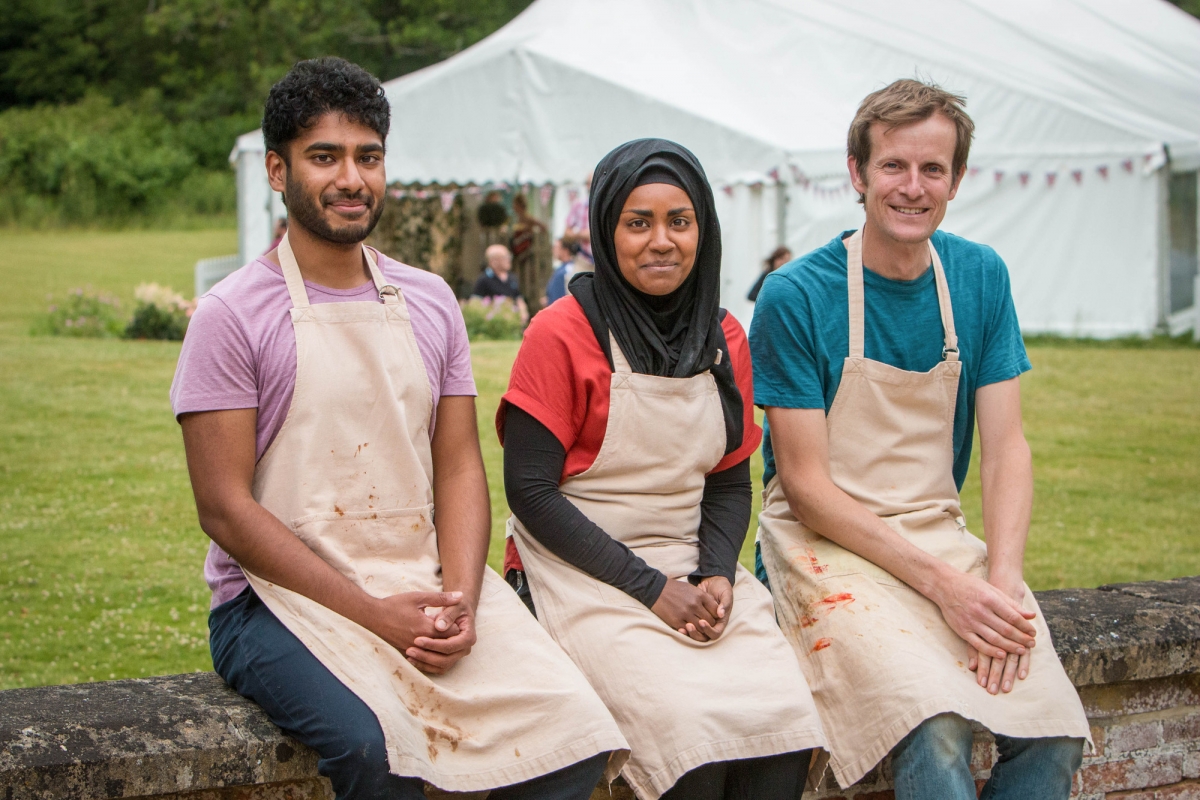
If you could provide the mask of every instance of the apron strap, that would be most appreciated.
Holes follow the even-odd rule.
[[[300,270],[286,232],[276,249],[293,307],[298,308],[306,308],[310,305]],[[386,283],[377,263],[374,252],[364,246],[363,252],[370,274],[383,303],[390,305],[402,303],[398,287]]]
[[[853,358],[864,358],[864,333],[865,313],[862,250],[862,227],[846,239],[849,321],[849,355]],[[958,340],[956,334],[949,290],[941,260],[931,239],[928,244],[934,272],[940,314],[944,332],[943,361],[959,361]]]
[[[363,250],[367,265],[381,300],[386,305],[402,305],[403,301],[398,287],[386,282],[378,266],[374,251],[364,245]]]
[[[862,249],[862,227],[851,235],[845,242],[847,250],[847,269],[849,316],[849,357],[860,359],[864,357],[864,295]]]
[[[288,233],[285,232],[277,248],[277,254],[293,307],[298,308],[305,308],[310,305],[299,268],[289,241]]]
[[[621,374],[631,374],[632,370],[626,358],[620,348],[614,336],[610,331],[609,335],[611,352],[613,360],[614,373]]]
[[[930,239],[929,248],[934,271],[940,311],[944,332],[944,346],[942,354],[943,360],[950,361],[959,361],[958,341],[956,333],[948,284],[939,255]]]

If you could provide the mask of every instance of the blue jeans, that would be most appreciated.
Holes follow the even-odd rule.
[[[896,800],[976,800],[976,786],[970,770],[973,735],[971,723],[956,714],[942,714],[925,721],[910,733],[892,750],[892,767]],[[1066,737],[1016,738],[996,734],[995,738],[999,756],[978,800],[1065,800],[1069,797],[1073,774],[1081,764],[1084,739]]]
[[[234,690],[261,706],[271,721],[292,737],[318,752],[318,773],[329,778],[338,800],[424,800],[423,780],[389,774],[384,735],[372,710],[337,679],[270,611],[249,588],[238,597],[212,610],[209,619],[211,653],[216,671]],[[603,753],[553,773],[523,783],[492,790],[488,800],[587,800],[601,777],[609,754]]]

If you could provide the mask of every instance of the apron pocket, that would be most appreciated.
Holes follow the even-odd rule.
[[[293,520],[291,527],[299,539],[324,560],[371,595],[381,597],[408,591],[441,591],[440,567],[431,504],[417,507],[360,511],[336,511],[308,515]]]

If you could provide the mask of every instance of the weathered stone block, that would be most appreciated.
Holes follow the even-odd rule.
[[[1136,751],[1155,748],[1161,743],[1163,723],[1159,719],[1141,720],[1136,719],[1105,726],[1105,745],[1107,757],[1122,755]]]
[[[1081,792],[1107,792],[1165,786],[1179,782],[1182,777],[1182,755],[1176,753],[1143,755],[1081,767]]]
[[[1200,576],[1193,576],[1161,581],[1156,581],[1110,584],[1099,587],[1099,591],[1114,591],[1147,599],[1181,605],[1200,606]]]
[[[1163,721],[1163,736],[1164,742],[1193,742],[1200,746],[1200,707],[1185,715]]]
[[[245,786],[238,786],[163,795],[152,795],[153,800],[334,800],[333,792],[328,780],[323,778]],[[148,796],[135,800],[149,800]]]
[[[1200,667],[1200,613],[1180,613],[1180,605],[1151,600],[1117,591],[1081,590],[1056,590],[1037,594],[1058,653],[1068,674],[1076,686],[1148,679],[1194,672]]]
[[[0,785],[7,800],[55,800],[59,798],[126,798],[192,790],[308,779],[316,775],[316,754],[283,735],[259,709],[233,692],[213,673],[67,686],[50,686],[0,692]]]
[[[1200,752],[1194,751],[1185,754],[1183,762],[1182,772],[1185,778],[1192,779],[1200,778]]]
[[[1153,712],[1188,706],[1200,706],[1200,674],[1196,673],[1184,674],[1141,681],[1120,682],[1104,685],[1092,685],[1079,687],[1080,697],[1088,717],[1095,719]]]

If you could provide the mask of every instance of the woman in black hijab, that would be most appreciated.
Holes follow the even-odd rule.
[[[595,270],[572,279],[569,297],[540,313],[528,329],[496,421],[505,446],[505,487],[512,514],[505,575],[581,669],[613,713],[633,750],[623,774],[641,798],[721,798],[730,795],[799,799],[812,748],[825,740],[799,666],[774,621],[770,595],[737,561],[752,510],[749,458],[762,438],[754,419],[749,353],[743,328],[719,307],[721,243],[712,192],[700,164],[687,149],[666,140],[644,139],[622,145],[603,159],[595,170],[589,213]]]

